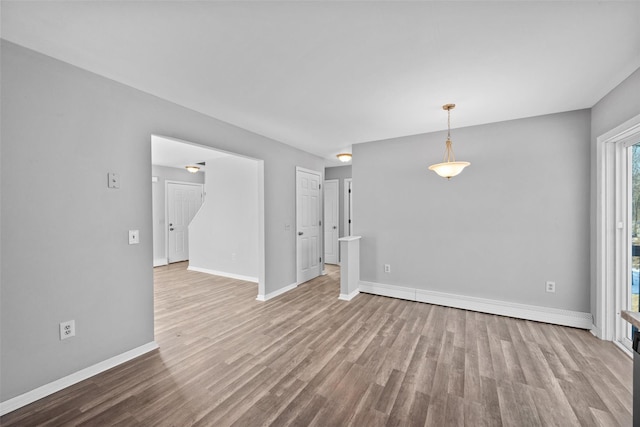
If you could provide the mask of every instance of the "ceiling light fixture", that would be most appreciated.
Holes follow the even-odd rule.
[[[184,167],[186,168],[188,172],[196,174],[200,169],[200,167],[191,165]]]
[[[341,153],[337,155],[337,158],[342,162],[349,162],[352,158],[352,154],[350,153]]]
[[[464,168],[470,165],[470,162],[460,161],[455,161],[455,158],[452,147],[452,142],[450,138],[450,111],[455,108],[455,104],[445,104],[442,108],[448,112],[448,131],[446,143],[446,149],[444,157],[444,162],[429,166],[429,170],[432,170],[442,177],[449,179],[461,173]]]

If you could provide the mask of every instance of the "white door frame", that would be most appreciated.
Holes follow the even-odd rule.
[[[626,172],[627,164],[622,164],[625,157],[620,151],[632,140],[638,141],[640,134],[640,114],[597,138],[596,143],[596,258],[595,266],[596,298],[595,326],[593,333],[601,339],[612,341],[627,350],[618,340],[622,322],[619,311],[626,300],[623,296],[622,286],[628,282],[620,275],[629,273],[624,271],[627,261],[628,248],[624,246],[628,241],[627,225],[628,217],[626,195],[620,194],[627,186],[620,180],[627,180]]]
[[[352,178],[345,178],[344,181],[344,193],[343,212],[343,216],[345,236],[352,235],[353,220],[350,225],[349,221],[353,215],[352,208],[352,199],[351,194],[349,191],[350,187],[353,188],[352,182]]]
[[[169,265],[169,218],[169,192],[168,190],[169,184],[177,184],[195,186],[200,187],[201,191],[202,198],[201,205],[200,209],[204,203],[204,184],[198,183],[188,182],[173,180],[165,180],[165,225],[164,229],[165,235],[165,258],[168,262],[164,265]]]
[[[320,183],[324,182],[324,173],[321,171],[317,171],[296,166],[295,175],[296,190],[295,194],[296,212],[296,231],[294,236],[296,243],[296,286],[302,283],[300,275],[300,260],[298,244],[298,232],[297,228],[298,222],[298,193],[297,188],[298,176],[298,172],[303,172],[318,175]],[[319,274],[324,274],[325,271],[324,266],[324,221],[323,219],[319,229],[319,236],[323,237],[318,239],[319,243],[318,253],[322,255],[322,259],[320,262]],[[324,208],[323,203],[323,197],[319,197],[318,210],[318,218],[323,218],[323,212]],[[320,196],[323,190],[321,187],[320,192]]]
[[[335,236],[336,240],[335,244],[336,254],[336,264],[339,264],[339,249],[338,238],[340,237],[340,233],[339,214],[340,210],[339,205],[339,179],[331,179],[323,181],[324,185],[324,189],[322,190],[323,198],[323,203],[326,195],[327,183],[336,183],[335,208],[336,206],[336,234]],[[326,218],[324,218],[324,207],[323,209],[323,222],[322,227],[324,231],[326,224]],[[323,262],[326,263],[326,252],[323,252]],[[324,238],[324,232],[323,235]]]

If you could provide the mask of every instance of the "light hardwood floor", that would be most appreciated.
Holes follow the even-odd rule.
[[[268,302],[256,302],[257,285],[185,270],[185,263],[155,269],[156,340],[161,348],[141,357],[4,416],[1,426],[66,425],[107,426],[263,426],[373,426],[382,425],[405,426],[505,425],[512,426],[631,425],[632,361],[611,343],[598,340],[587,331],[364,294],[349,302],[339,301],[339,269],[327,265],[329,273]]]

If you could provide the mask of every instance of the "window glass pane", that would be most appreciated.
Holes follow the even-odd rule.
[[[630,282],[631,288],[629,293],[630,297],[628,308],[633,311],[638,312],[640,300],[640,143],[630,147],[630,152],[632,156],[631,163],[631,198],[630,202],[631,206],[631,269]],[[631,330],[630,338],[634,335]]]

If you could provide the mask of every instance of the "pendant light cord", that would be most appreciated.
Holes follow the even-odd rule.
[[[447,109],[448,115],[448,131],[446,143],[446,147],[444,159],[444,162],[455,162],[455,158],[452,147],[452,142],[450,138],[450,112],[451,108]]]

